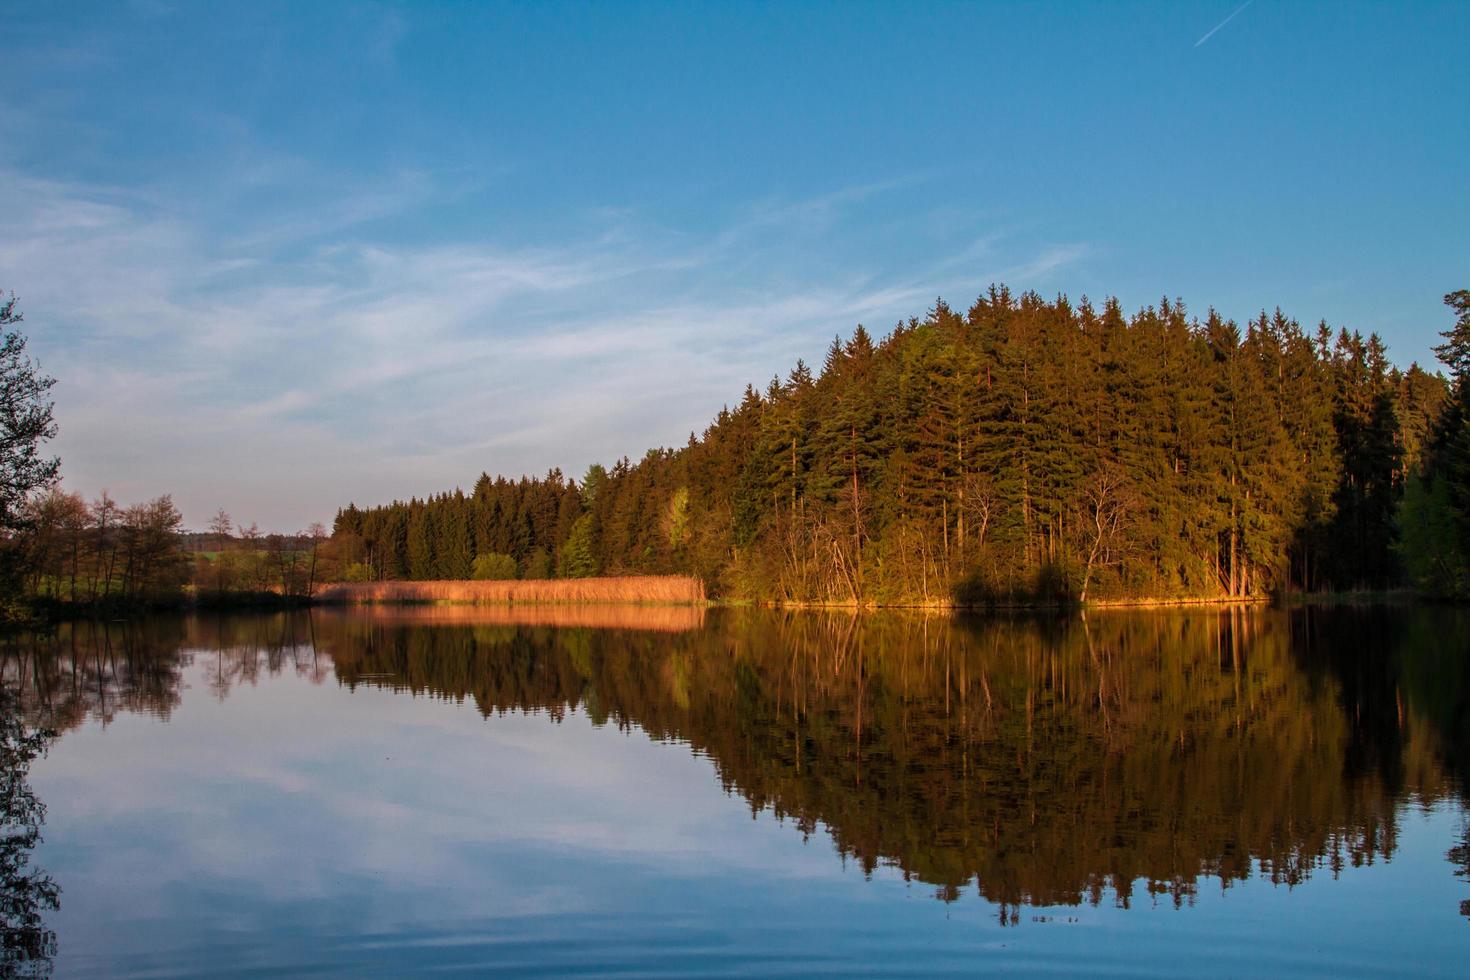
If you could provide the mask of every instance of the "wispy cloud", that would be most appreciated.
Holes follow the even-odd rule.
[[[1195,43],[1194,47],[1197,48],[1204,44],[1219,31],[1227,25],[1249,6],[1254,0],[1246,0],[1242,4],[1214,27],[1207,32]]]
[[[353,187],[302,210],[257,215],[223,229],[157,197],[0,171],[0,197],[15,203],[0,248],[0,267],[20,295],[46,368],[58,377],[59,448],[68,482],[89,494],[104,486],[129,499],[171,490],[194,523],[219,506],[270,527],[291,528],[325,516],[348,499],[366,502],[465,485],[482,469],[519,473],[638,455],[651,445],[680,443],[743,389],[818,353],[831,334],[862,322],[879,329],[930,304],[937,294],[976,291],[992,279],[1044,277],[1081,256],[1079,245],[1010,246],[992,234],[940,249],[918,267],[857,270],[834,254],[865,204],[908,181],[839,189],[806,200],[764,201],[733,210],[723,224],[699,229],[663,227],[623,208],[593,214],[576,237],[533,247],[470,241],[388,239],[370,234],[371,222],[442,202],[447,191],[427,175],[386,178],[380,186]]]

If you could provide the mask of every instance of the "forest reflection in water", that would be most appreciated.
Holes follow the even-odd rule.
[[[197,661],[215,697],[280,671],[353,689],[364,685],[471,703],[484,715],[542,713],[554,722],[579,709],[594,721],[686,743],[710,760],[726,790],[814,835],[826,830],[841,855],[867,871],[888,865],[955,901],[970,887],[1014,918],[1022,907],[1133,901],[1138,888],[1181,905],[1191,903],[1203,877],[1227,884],[1259,875],[1285,885],[1390,858],[1397,845],[1403,804],[1460,800],[1467,773],[1467,621],[1462,614],[1410,607],[1093,614],[1083,618],[969,620],[906,614],[860,615],[714,610],[652,620],[646,630],[627,617],[597,629],[585,609],[565,628],[548,612],[532,623],[473,611],[330,610],[263,616],[66,624],[46,637],[12,638],[4,646],[3,679],[29,729],[67,729],[134,711],[167,718],[180,702],[182,671]],[[1444,842],[1456,874],[1470,872],[1470,846]]]

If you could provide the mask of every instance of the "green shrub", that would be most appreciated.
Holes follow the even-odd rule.
[[[495,552],[488,552],[476,556],[472,565],[472,578],[476,580],[504,580],[517,578],[517,564],[512,556]]]

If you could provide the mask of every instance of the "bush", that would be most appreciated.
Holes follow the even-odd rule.
[[[476,580],[505,580],[517,578],[517,566],[513,557],[502,553],[490,552],[475,556],[472,567],[472,578]]]

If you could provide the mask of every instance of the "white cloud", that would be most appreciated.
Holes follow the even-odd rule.
[[[930,271],[850,269],[834,251],[856,208],[908,181],[838,190],[806,201],[762,201],[703,231],[656,226],[621,208],[589,215],[583,236],[549,245],[510,247],[488,240],[423,241],[371,231],[377,223],[452,197],[423,174],[395,175],[378,186],[353,186],[300,210],[251,214],[223,227],[162,194],[42,179],[0,170],[0,197],[15,202],[0,250],[0,269],[26,310],[35,349],[56,377],[63,472],[72,488],[133,498],[170,491],[195,525],[218,506],[268,527],[290,529],[324,517],[351,498],[364,503],[470,484],[481,469],[538,473],[558,464],[575,475],[587,464],[682,441],[743,389],[788,369],[796,356],[815,359],[831,334],[862,321],[880,330],[949,290],[976,290],[994,278],[1043,276],[1081,257],[1077,245],[1053,246],[1005,263],[995,234],[964,243],[924,264]]]

